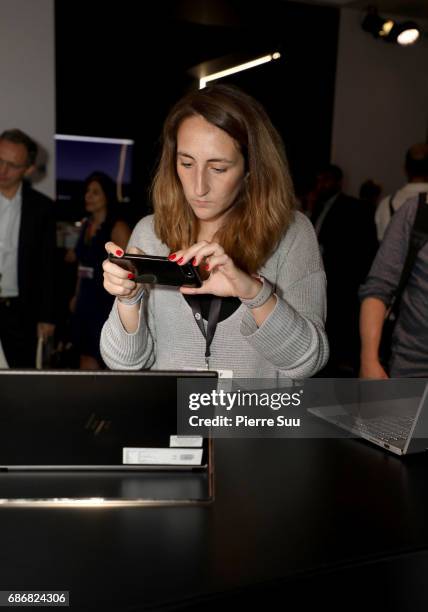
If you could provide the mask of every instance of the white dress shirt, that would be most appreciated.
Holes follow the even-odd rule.
[[[22,198],[22,187],[21,185],[12,200],[7,198],[0,193],[0,297],[17,297],[19,293],[18,286],[18,243],[21,218]]]
[[[4,369],[8,368],[8,364],[3,351],[2,346],[0,341],[0,369]]]

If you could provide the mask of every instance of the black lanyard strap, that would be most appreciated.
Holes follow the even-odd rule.
[[[202,315],[200,302],[196,296],[187,296],[189,302],[196,322],[206,341],[205,359],[207,367],[209,367],[209,357],[211,356],[210,347],[214,337],[219,318],[222,301],[222,298],[215,296],[212,298],[209,310],[207,326],[207,331],[205,328]]]

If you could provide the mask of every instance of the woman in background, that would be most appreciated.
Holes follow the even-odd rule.
[[[75,250],[78,266],[77,273],[78,277],[75,296],[71,300],[70,308],[73,313],[73,343],[80,356],[80,368],[92,370],[104,368],[99,349],[99,343],[102,326],[112,307],[113,299],[103,288],[103,276],[102,263],[105,257],[104,243],[111,240],[116,243],[124,250],[130,236],[130,229],[126,223],[117,218],[116,184],[109,176],[101,172],[94,172],[85,180],[85,206],[88,216],[83,222],[79,238]]]

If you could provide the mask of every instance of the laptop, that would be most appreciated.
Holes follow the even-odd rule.
[[[308,409],[308,412],[358,437],[375,444],[397,455],[405,455],[422,452],[428,449],[428,385],[423,381],[416,381],[422,383],[422,393],[415,397],[394,397],[386,399],[379,399],[379,392],[373,393],[369,386],[377,381],[359,381],[360,397],[359,402],[353,403],[324,406]],[[383,396],[388,388],[384,386]],[[406,381],[394,381],[397,383]]]
[[[75,371],[1,370],[0,375],[0,471],[26,470],[119,470],[138,471],[162,469],[179,470],[207,469],[209,457],[208,438],[177,436],[177,390],[179,382],[185,380],[187,384],[201,386],[208,391],[217,387],[218,375],[216,371],[148,371],[132,372],[105,371],[89,372]]]

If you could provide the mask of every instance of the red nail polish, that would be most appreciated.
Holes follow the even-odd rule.
[[[209,270],[210,266],[211,265],[207,264],[203,266],[205,270]]]
[[[129,273],[128,275],[128,279],[134,279],[135,277],[135,275],[133,273]]]
[[[169,255],[168,258],[170,260],[174,260],[176,258],[176,254],[174,253],[173,253]]]
[[[196,258],[197,257],[193,258],[192,263],[193,266],[196,266],[197,265],[197,261]]]
[[[116,249],[116,254],[117,256],[121,256],[123,255],[123,251],[118,249],[117,251]]]
[[[183,257],[180,257],[177,261],[176,263],[180,264],[181,263],[185,260],[184,259]]]

